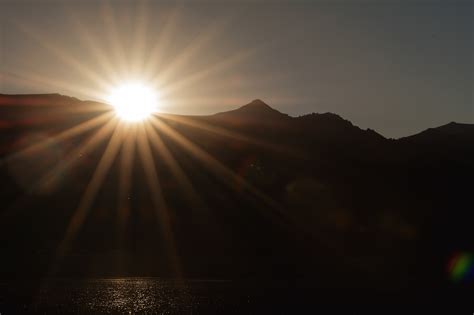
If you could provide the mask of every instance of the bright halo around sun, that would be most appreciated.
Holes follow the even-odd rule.
[[[146,119],[155,112],[157,111],[159,102],[157,93],[145,84],[138,82],[131,82],[119,86],[112,90],[107,99],[107,102],[114,107],[117,116],[126,121],[131,122],[138,122]]]

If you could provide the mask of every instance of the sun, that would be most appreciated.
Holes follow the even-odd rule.
[[[114,107],[117,116],[123,120],[130,122],[137,122],[145,120],[157,111],[159,103],[158,94],[156,91],[145,84],[140,82],[128,82],[120,85],[113,89],[112,90],[107,98],[107,102]]]

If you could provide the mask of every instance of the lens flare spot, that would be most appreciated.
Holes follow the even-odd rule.
[[[474,256],[470,253],[465,252],[461,252],[453,255],[449,261],[448,267],[448,271],[451,281],[455,283],[466,282],[473,280],[474,276]]]

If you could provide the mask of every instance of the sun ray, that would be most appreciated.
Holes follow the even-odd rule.
[[[278,203],[259,190],[233,171],[224,165],[211,155],[188,139],[156,117],[152,117],[150,121],[156,129],[162,131],[175,141],[199,160],[210,170],[221,177],[222,180],[227,184],[232,183],[236,183],[245,188],[277,211],[278,217],[283,214],[284,210]]]
[[[155,129],[154,130],[150,124],[145,124],[145,130],[149,140],[152,145],[156,150],[170,169],[173,174],[185,192],[188,200],[194,206],[203,204],[202,200],[197,193],[192,184],[176,160],[168,149],[163,141]]]
[[[32,193],[36,190],[47,185],[54,186],[56,181],[58,180],[57,176],[62,173],[62,171],[68,168],[78,160],[80,156],[85,154],[85,151],[92,150],[110,134],[116,125],[116,120],[111,120],[101,127],[88,139],[79,147],[68,153],[64,160],[64,162],[59,164],[51,170],[47,171],[40,179],[35,182],[26,194]],[[14,212],[17,213],[18,209],[23,209],[28,199],[21,198],[9,206],[2,213],[2,215],[7,215]]]
[[[104,74],[109,77],[112,83],[115,84],[119,81],[119,76],[117,70],[117,66],[112,63],[109,55],[106,54],[103,50],[99,48],[99,42],[88,30],[86,26],[78,19],[73,15],[71,15],[71,19],[73,22],[75,27],[74,28],[79,37],[80,40],[84,43],[84,47],[90,49],[94,56],[97,60],[100,67],[104,70]]]
[[[176,249],[172,227],[172,222],[166,202],[163,195],[154,160],[145,129],[144,124],[140,123],[138,127],[137,142],[139,155],[143,166],[154,206],[155,213],[165,241],[165,244],[170,255],[170,262],[175,274],[179,277],[181,277],[181,269]]]
[[[120,39],[119,35],[117,32],[118,28],[114,12],[113,7],[109,1],[103,1],[101,5],[101,12],[103,19],[104,25],[108,34],[107,38],[108,38],[116,61],[121,73],[128,77],[129,71],[127,59],[125,55],[125,51]]]
[[[249,49],[240,52],[212,66],[200,71],[194,73],[182,79],[168,85],[161,87],[160,91],[162,96],[165,96],[175,91],[183,88],[212,74],[214,74],[227,68],[247,58],[256,52],[256,49]],[[162,84],[157,79],[151,82],[158,87]]]
[[[58,259],[61,259],[66,253],[69,248],[70,244],[82,226],[88,215],[92,205],[99,190],[120,148],[122,140],[122,133],[119,125],[114,131],[112,136],[95,170],[90,181],[87,186],[81,199],[69,222],[63,239],[58,247],[57,254]]]
[[[217,35],[221,33],[224,26],[223,21],[215,21],[208,26],[206,30],[202,31],[186,48],[182,50],[182,53],[175,58],[164,70],[159,72],[151,81],[156,85],[159,86],[165,85],[170,79],[174,75],[192,59],[203,47],[214,39]]]
[[[160,118],[161,117],[183,124],[210,132],[233,139],[239,141],[245,142],[272,150],[277,153],[281,153],[286,154],[297,157],[301,157],[304,153],[299,152],[295,149],[285,146],[261,140],[241,134],[237,132],[233,131],[214,125],[208,124],[204,122],[182,116],[166,114],[160,114]]]
[[[124,126],[125,130],[124,131],[125,135],[122,147],[119,174],[119,186],[117,199],[118,205],[118,215],[119,231],[122,231],[125,224],[128,218],[130,207],[130,196],[132,177],[133,163],[135,155],[136,134],[137,132],[135,123],[132,125],[128,124]]]
[[[135,19],[134,37],[133,50],[133,54],[131,57],[131,69],[134,76],[138,74],[142,73],[143,67],[144,53],[146,50],[147,34],[149,18],[148,11],[149,13],[149,2],[144,0],[139,0],[136,6]]]
[[[11,155],[4,158],[1,162],[2,164],[26,154],[30,154],[37,150],[39,150],[50,143],[50,141],[62,141],[79,135],[111,119],[114,114],[108,112],[96,117],[81,123],[75,126],[65,130],[56,135],[49,137],[49,138],[22,149],[16,152]]]
[[[13,73],[2,73],[2,80],[7,80],[14,83],[31,86],[35,89],[40,87],[43,91],[47,87],[54,91],[58,90],[58,89],[63,91],[63,93],[73,94],[74,95],[78,93],[92,98],[99,99],[103,99],[103,94],[96,91],[98,90],[76,84],[68,83],[63,80],[56,80],[50,77],[45,77],[41,75],[36,74],[29,70],[28,72],[17,70]]]
[[[87,65],[75,58],[69,53],[65,51],[58,46],[51,42],[47,37],[42,35],[38,32],[27,26],[22,24],[18,24],[18,28],[22,31],[32,39],[55,55],[60,59],[66,64],[81,74],[86,78],[91,80],[104,90],[110,88],[110,84],[100,75],[95,71],[88,67]]]
[[[86,155],[88,151],[92,151],[108,136],[113,132],[117,125],[117,119],[113,119],[109,121],[98,130],[88,139],[81,145],[73,150],[74,151],[68,153],[64,160],[64,162],[59,164],[39,180],[37,185],[35,185],[36,187],[44,185],[54,185],[54,182],[58,180],[57,176],[67,169],[71,167],[80,157]]]
[[[225,107],[229,108],[238,106],[246,103],[249,99],[246,97],[200,97],[196,96],[188,97],[184,97],[176,95],[172,99],[168,99],[167,102],[170,108],[174,106],[183,107],[188,107],[185,112],[180,114],[189,115],[200,114],[198,115],[214,114],[214,112],[206,112],[204,107],[212,107],[216,108],[218,107],[225,108]]]
[[[155,76],[158,71],[158,67],[162,64],[164,55],[167,47],[175,31],[179,17],[181,13],[181,7],[177,7],[171,10],[173,11],[167,16],[165,24],[160,32],[155,44],[151,49],[146,60],[144,73],[147,79]]]

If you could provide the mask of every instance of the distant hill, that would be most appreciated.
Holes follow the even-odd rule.
[[[450,286],[446,266],[453,253],[474,250],[470,224],[473,220],[471,189],[474,176],[473,125],[452,123],[397,140],[387,139],[373,130],[364,130],[333,113],[313,114],[291,117],[272,108],[259,99],[237,109],[208,116],[156,115],[161,125],[148,129],[157,131],[155,136],[133,139],[125,135],[108,172],[100,173],[103,181],[78,231],[55,270],[56,275],[75,276],[112,276],[129,275],[174,277],[178,260],[182,275],[189,277],[247,279],[265,278],[312,279],[321,287],[364,287],[389,288]],[[115,152],[106,146],[113,133],[104,128],[111,114],[109,105],[53,95],[0,95],[0,175],[2,206],[0,224],[0,240],[4,258],[0,263],[1,274],[6,277],[48,275],[68,226],[87,191],[97,165],[107,165],[109,159],[101,160],[105,152]],[[64,134],[64,130],[92,119],[82,130]],[[15,154],[36,143],[44,143],[43,147],[21,155]],[[154,161],[155,170],[143,166]]]
[[[451,122],[447,124],[436,128],[430,128],[418,134],[404,138],[407,139],[415,139],[415,138],[419,139],[422,137],[428,138],[429,137],[456,137],[460,136],[462,137],[466,136],[468,137],[472,137],[474,133],[474,124],[466,124]]]
[[[248,123],[267,124],[277,123],[281,121],[285,121],[291,118],[287,115],[282,113],[272,108],[259,99],[257,99],[235,110],[228,111],[215,114],[212,118],[222,120],[229,123],[242,124]]]
[[[468,143],[474,141],[474,124],[464,124],[452,122],[445,125],[434,128],[430,128],[417,134],[407,137],[401,138],[400,141],[405,142],[416,144],[425,145],[446,145],[451,146],[453,145],[464,146]]]

